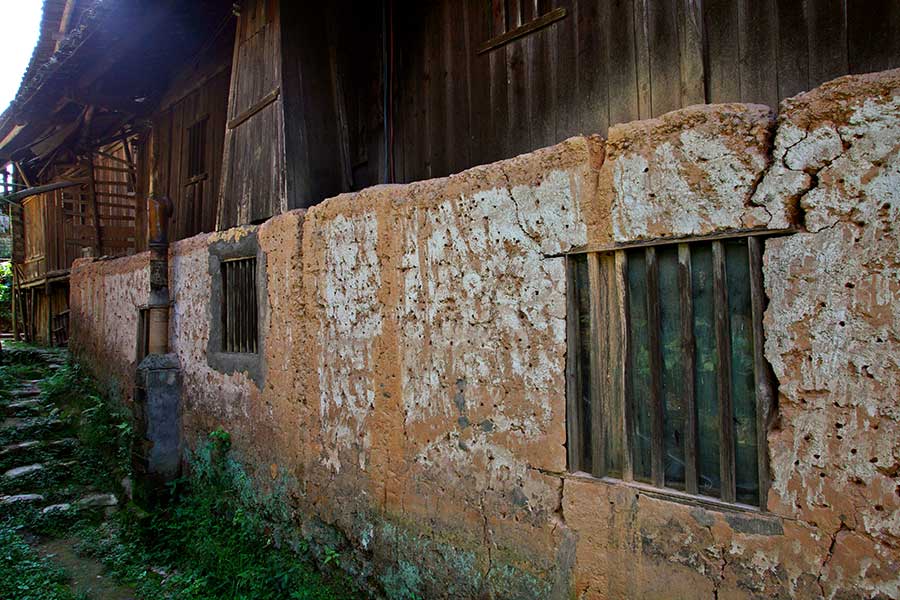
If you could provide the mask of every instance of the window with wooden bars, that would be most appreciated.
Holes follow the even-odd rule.
[[[773,379],[763,353],[762,317],[765,305],[761,266],[762,240],[755,235],[618,249],[612,252],[578,254],[567,257],[568,297],[567,425],[569,470],[622,479],[728,502],[765,507],[769,478],[765,437],[774,402]]]
[[[221,264],[222,274],[222,303],[221,307],[222,329],[222,352],[231,353],[245,353],[254,354],[258,352],[258,313],[256,289],[256,259],[252,258],[224,259]]]

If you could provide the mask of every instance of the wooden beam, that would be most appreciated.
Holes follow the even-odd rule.
[[[557,8],[538,18],[518,26],[513,29],[495,37],[480,45],[476,51],[476,54],[480,55],[503,46],[511,42],[538,30],[546,27],[566,17],[567,13],[566,8]]]
[[[601,332],[601,323],[607,322],[604,317],[605,309],[601,301],[602,292],[601,287],[600,255],[596,253],[592,253],[587,256],[588,266],[590,305],[590,388],[589,392],[591,408],[591,452],[592,474],[598,477],[604,477],[607,473],[607,461],[603,431],[604,419],[604,399],[600,388],[606,387],[605,377],[601,376],[604,370],[601,362],[606,356],[601,356],[601,347],[600,338],[605,332]]]
[[[229,121],[227,125],[227,129],[232,130],[239,126],[248,120],[268,106],[277,100],[280,94],[280,87],[276,87],[264,96],[245,111]]]
[[[620,335],[622,342],[622,371],[619,375],[621,379],[621,400],[623,404],[623,421],[622,425],[623,445],[623,480],[633,481],[633,472],[632,441],[634,417],[632,413],[631,399],[633,398],[629,374],[631,367],[631,353],[629,335],[629,321],[630,317],[627,278],[627,256],[626,251],[615,251],[615,273],[620,311]]]
[[[735,465],[735,448],[731,381],[731,343],[730,322],[728,304],[724,245],[722,241],[714,241],[712,245],[715,322],[715,333],[718,359],[717,370],[720,422],[720,474],[721,498],[728,502],[734,502],[736,498]]]
[[[661,328],[658,280],[658,263],[655,248],[648,246],[645,250],[647,277],[647,321],[649,356],[651,420],[651,478],[654,485],[663,488],[665,481],[664,408],[662,394],[662,361],[660,336]]]
[[[679,244],[678,250],[679,266],[679,284],[681,315],[681,348],[683,364],[683,392],[682,403],[685,412],[684,431],[685,491],[692,494],[698,493],[698,464],[697,460],[698,430],[694,384],[695,358],[695,344],[693,326],[692,277],[690,248],[688,244]]]
[[[753,329],[754,374],[756,387],[757,419],[756,423],[758,466],[759,505],[764,511],[767,507],[767,500],[770,483],[770,475],[768,455],[768,431],[775,405],[775,397],[772,374],[764,353],[764,339],[763,316],[765,305],[765,294],[762,269],[762,241],[758,238],[749,238],[748,244],[750,275],[750,283]]]
[[[797,229],[741,229],[718,232],[706,235],[673,237],[631,242],[622,242],[587,244],[576,248],[565,255],[581,254],[593,252],[608,252],[634,248],[667,245],[678,243],[709,241],[758,236],[767,236],[767,237],[797,233]],[[546,255],[553,258],[561,255]]]
[[[576,283],[577,271],[574,258],[565,258],[567,275],[566,295],[567,303],[566,323],[567,331],[566,377],[567,384],[566,405],[568,470],[572,472],[580,470],[583,451],[581,417],[581,383],[582,377],[579,356],[579,336],[577,287]]]

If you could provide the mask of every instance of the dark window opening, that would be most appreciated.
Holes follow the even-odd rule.
[[[258,325],[257,320],[258,312],[256,290],[256,258],[242,258],[222,261],[222,352],[231,353],[258,353]]]
[[[138,324],[137,346],[136,353],[136,364],[140,364],[149,353],[149,308],[139,309]]]
[[[187,175],[190,180],[206,175],[207,170],[206,161],[206,137],[207,123],[208,119],[204,117],[193,125],[188,128],[188,147],[187,152],[188,162]]]
[[[762,282],[760,237],[746,237],[640,247],[612,252],[573,255],[568,258],[569,353],[568,372],[568,437],[570,470],[618,478],[764,508],[769,475],[766,459],[766,432],[773,407],[772,376],[763,354],[762,314],[766,304]]]

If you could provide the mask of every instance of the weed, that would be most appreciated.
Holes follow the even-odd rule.
[[[52,564],[49,560],[40,556],[24,539],[21,526],[6,520],[0,524],[0,592],[0,598],[23,600],[80,600],[81,597],[70,591],[65,572]]]
[[[337,569],[340,555],[333,550],[325,562],[335,567],[326,574],[320,573],[306,553],[308,546],[295,537],[291,512],[278,493],[263,495],[256,492],[251,480],[229,452],[230,436],[220,429],[210,434],[209,439],[191,458],[191,474],[171,486],[172,497],[167,507],[142,519],[126,512],[105,531],[97,530],[80,548],[98,557],[120,578],[134,585],[142,596],[149,599],[173,597],[186,600],[239,599],[269,600],[280,599],[303,600],[328,600],[355,596]],[[159,565],[150,570],[144,565]]]

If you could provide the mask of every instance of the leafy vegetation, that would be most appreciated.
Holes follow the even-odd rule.
[[[81,596],[72,593],[67,582],[66,572],[53,565],[49,559],[40,556],[27,542],[21,534],[21,527],[0,522],[0,587],[0,598],[24,600],[80,600]]]
[[[128,512],[106,527],[85,533],[81,550],[99,558],[122,580],[133,584],[143,598],[176,598],[188,600],[209,600],[226,598],[254,600],[328,600],[355,596],[336,568],[330,573],[321,573],[310,559],[308,545],[295,534],[290,512],[278,492],[260,496],[237,461],[229,455],[229,435],[219,429],[211,434],[206,444],[191,458],[191,475],[171,485],[171,502],[163,509],[142,518]]]
[[[10,262],[0,261],[0,329],[3,329],[7,324],[11,324],[12,320],[12,306],[11,302],[12,296],[12,267]]]
[[[340,554],[332,549],[325,549],[322,569],[315,564],[309,546],[299,535],[281,483],[272,493],[260,494],[231,451],[229,433],[217,429],[189,457],[189,474],[169,486],[160,505],[148,513],[134,507],[110,515],[85,509],[42,515],[37,508],[23,507],[0,516],[0,570],[0,599],[70,599],[65,574],[32,551],[24,535],[77,539],[76,553],[101,561],[116,579],[135,588],[136,596],[147,600],[178,599],[328,600],[358,596],[339,570]],[[39,489],[51,503],[92,490],[114,490],[122,498],[122,482],[129,475],[131,428],[129,415],[119,403],[100,393],[92,379],[78,365],[66,365],[50,375],[40,355],[24,350],[16,352],[19,359],[0,366],[0,390],[13,378],[30,379],[47,376],[42,386],[44,397],[57,408],[50,418],[35,425],[29,435],[46,433],[55,426],[54,437],[69,436],[78,440],[68,454],[74,458],[62,469],[49,469],[36,475],[28,489]],[[52,465],[55,450],[40,448],[34,455]]]

